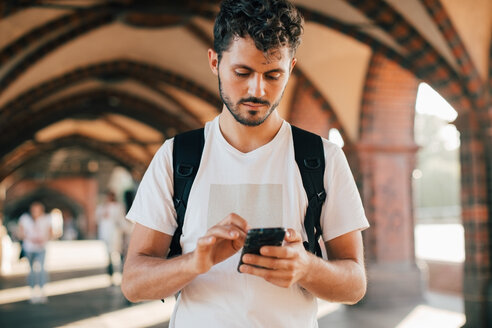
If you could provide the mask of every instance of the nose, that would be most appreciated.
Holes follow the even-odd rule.
[[[261,97],[265,96],[265,86],[264,79],[261,74],[256,73],[254,74],[253,74],[248,84],[248,92],[252,97],[261,98]]]

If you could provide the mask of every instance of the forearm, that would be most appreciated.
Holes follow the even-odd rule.
[[[313,255],[309,253],[310,259],[309,264],[305,276],[298,282],[301,286],[318,297],[329,301],[350,304],[355,304],[365,295],[366,289],[366,276],[363,263],[359,263],[355,260],[350,259],[327,261]]]
[[[175,294],[195,278],[198,274],[192,263],[192,252],[172,259],[166,259],[140,254],[127,259],[124,268],[122,283],[122,290],[126,298],[133,302],[156,299],[162,299]]]

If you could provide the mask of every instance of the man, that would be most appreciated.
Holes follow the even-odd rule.
[[[106,197],[103,203],[98,206],[96,210],[96,217],[98,225],[98,239],[104,241],[108,257],[108,261],[107,272],[112,281],[114,272],[113,259],[113,255],[120,257],[122,250],[122,235],[125,222],[125,210],[123,205],[117,201],[115,193],[111,191],[106,191]]]
[[[169,327],[316,327],[316,297],[336,302],[355,303],[363,297],[366,287],[361,230],[368,226],[357,190],[343,153],[337,146],[323,140],[326,163],[324,182],[327,197],[321,215],[324,240],[329,260],[322,259],[306,251],[301,242],[307,238],[302,226],[308,201],[295,160],[290,125],[281,118],[276,110],[296,61],[294,56],[302,30],[302,18],[296,9],[285,0],[224,0],[215,23],[214,32],[214,50],[207,51],[212,72],[218,76],[220,95],[224,104],[222,113],[205,127],[205,143],[201,163],[189,197],[181,241],[184,255],[165,260],[174,231],[177,227],[172,198],[173,190],[172,139],[165,142],[152,161],[141,183],[128,218],[137,222],[131,240],[123,277],[122,289],[126,297],[132,301],[163,298],[181,291]],[[288,228],[283,247],[262,247],[261,256],[247,255],[238,273],[239,252],[249,228],[277,226]]]
[[[28,283],[31,289],[31,303],[46,303],[47,299],[44,287],[47,279],[47,275],[44,266],[46,251],[46,246],[48,242],[53,236],[51,220],[51,216],[45,213],[45,209],[43,204],[39,202],[33,202],[30,206],[30,213],[24,213],[19,219],[19,230],[18,234],[23,243],[22,247],[29,262],[30,268],[30,272],[28,276]],[[34,265],[38,262],[38,266]],[[35,289],[39,286],[39,290]]]

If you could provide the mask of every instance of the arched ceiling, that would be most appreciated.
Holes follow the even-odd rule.
[[[180,131],[197,127],[216,116],[221,107],[216,78],[209,70],[206,51],[212,44],[213,21],[220,0],[167,2],[125,0],[104,1],[78,0],[38,0],[0,3],[0,149],[0,166],[5,174],[22,166],[22,159],[29,160],[37,148],[75,146],[110,151],[115,160],[140,169],[148,163],[162,141]],[[492,2],[488,0],[295,0],[295,4],[300,8],[306,19],[303,41],[298,51],[298,72],[313,85],[328,104],[343,129],[344,137],[353,142],[358,140],[361,99],[369,62],[374,52],[381,52],[415,73],[418,77],[445,90],[450,84],[468,94],[479,93],[474,86],[479,80],[489,80],[490,44],[492,25]],[[297,76],[293,75],[279,108],[281,115],[288,118]],[[429,67],[427,57],[435,58],[440,67]],[[436,69],[444,70],[447,74],[435,74]]]

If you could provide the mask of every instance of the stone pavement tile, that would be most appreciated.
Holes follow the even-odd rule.
[[[49,296],[47,304],[31,304],[27,301],[11,303],[0,305],[0,327],[25,328],[42,328],[54,327],[67,324],[76,321],[92,317],[98,316],[107,312],[118,310],[129,306],[121,293],[118,286],[110,287],[75,293],[55,296]]]
[[[144,327],[148,328],[167,327],[168,323],[167,319],[153,321],[148,319],[157,316],[157,312],[167,312],[167,316],[171,313],[173,304],[169,301],[164,304],[156,302],[147,307],[141,304],[131,305],[123,296],[118,285],[75,293],[51,296],[47,304],[31,304],[27,301],[9,303],[0,305],[0,327],[30,328],[34,327],[38,328],[63,326],[92,328],[97,327],[109,328],[116,327]],[[378,309],[355,306],[349,307],[340,305],[335,306],[318,320],[320,328],[387,328],[402,327],[423,328],[427,327],[436,328],[425,319],[443,315],[448,315],[448,325],[439,328],[455,328],[460,327],[462,307],[460,298],[438,294],[429,294],[427,301],[420,304],[393,307],[384,309]],[[121,325],[121,317],[128,318],[128,325]],[[155,322],[146,325],[142,322]]]
[[[384,310],[380,309],[379,310],[363,308],[364,307],[352,307],[342,306],[340,309],[318,319],[319,328],[329,328],[333,327],[340,328],[395,328],[407,314],[411,312],[414,306],[408,306]]]

